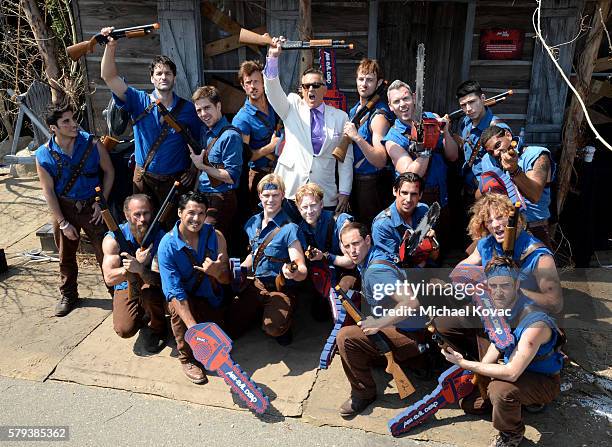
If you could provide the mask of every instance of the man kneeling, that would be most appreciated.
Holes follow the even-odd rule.
[[[144,194],[136,194],[126,198],[124,205],[124,213],[127,221],[118,227],[131,249],[129,253],[125,252],[121,253],[120,245],[111,231],[107,233],[102,244],[104,256],[102,266],[105,281],[110,286],[114,286],[113,301],[113,323],[115,331],[121,338],[129,338],[135,335],[141,327],[145,311],[150,318],[149,325],[150,331],[144,348],[151,353],[157,353],[165,346],[167,333],[165,317],[165,302],[157,269],[156,253],[164,233],[160,228],[155,236],[151,245],[145,249],[139,247],[151,223],[152,217],[152,206],[149,197]]]
[[[222,284],[230,284],[230,275],[226,241],[221,232],[214,229],[213,225],[205,223],[208,202],[206,196],[200,192],[190,192],[180,197],[178,208],[179,220],[171,231],[164,236],[159,247],[159,266],[163,290],[170,311],[172,328],[176,341],[183,372],[194,383],[200,384],[208,381],[204,371],[194,358],[190,347],[184,338],[187,329],[201,322],[216,322],[232,337],[232,332],[227,329],[225,320],[226,309]]]
[[[481,362],[467,361],[462,355],[452,350],[442,351],[447,360],[463,368],[492,379],[487,388],[487,393],[493,408],[493,426],[500,432],[492,442],[490,447],[517,447],[523,439],[525,428],[521,413],[521,405],[533,406],[546,404],[552,401],[560,392],[560,371],[563,365],[563,356],[560,351],[561,344],[565,341],[553,319],[542,309],[532,304],[528,298],[521,292],[517,266],[510,258],[494,257],[485,268],[488,286],[493,300],[497,308],[507,310],[515,341],[509,348],[501,352],[492,343]]]

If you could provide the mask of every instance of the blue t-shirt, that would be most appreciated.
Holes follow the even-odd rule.
[[[281,209],[273,219],[269,221],[267,225],[263,230],[261,227],[263,219],[263,212],[256,214],[249,219],[245,225],[244,229],[249,239],[251,247],[251,255],[253,263],[259,247],[265,240],[270,232],[279,227],[281,227],[280,231],[273,237],[271,241],[264,249],[264,254],[258,264],[253,266],[256,277],[266,284],[272,283],[281,270],[284,263],[288,262],[289,258],[288,247],[297,240],[301,245],[303,249],[306,245],[303,234],[296,224],[291,222],[286,213]]]
[[[330,256],[329,259],[331,265],[336,257],[342,255],[339,243],[339,233],[346,221],[353,221],[353,217],[346,213],[342,213],[334,220],[334,212],[327,210],[322,210],[321,216],[317,222],[315,228],[311,227],[306,221],[302,220],[299,224],[299,228],[303,233],[307,244],[316,248],[324,252],[328,252]],[[331,234],[331,246],[328,245],[330,224],[334,226]]]
[[[218,137],[208,152],[208,158],[212,165],[223,165],[223,168],[228,172],[234,183],[230,184],[224,182],[220,184],[215,188],[211,185],[207,172],[200,173],[198,190],[207,193],[221,193],[238,188],[242,169],[242,138],[240,134],[233,129],[228,129],[221,134],[221,130],[230,124],[223,115],[220,120],[210,129],[203,125],[201,139],[203,147],[207,148],[212,141]]]
[[[188,149],[184,138],[170,126],[168,135],[158,149],[147,170],[153,173],[164,175],[176,174],[185,170],[191,165]],[[150,148],[157,139],[162,130],[161,116],[157,107],[153,107],[148,113],[134,124],[135,161],[138,166],[143,167]],[[143,91],[129,86],[125,93],[126,99],[125,103],[113,94],[117,105],[127,110],[133,120],[137,119],[153,101],[150,95]],[[196,113],[194,104],[187,100],[175,119],[188,128],[193,137],[197,139],[203,124],[199,119]],[[173,93],[173,103],[170,111],[176,107],[179,97]]]
[[[479,153],[470,169],[467,165],[473,150],[478,144],[483,131],[491,125],[494,124],[502,128],[510,130],[509,126],[501,121],[499,117],[493,115],[490,109],[486,106],[485,115],[475,127],[468,116],[464,116],[460,124],[459,130],[461,137],[464,141],[463,147],[464,157],[463,172],[465,184],[472,189],[476,189],[480,182],[480,177],[482,172],[481,161],[486,151],[482,145],[479,149]]]
[[[441,135],[435,149],[431,156],[425,176],[425,189],[438,188],[441,208],[448,204],[447,178],[447,167],[442,153],[444,149],[442,136]],[[396,143],[407,151],[412,143],[408,137],[411,131],[410,126],[404,123],[399,119],[396,119],[394,124],[389,130],[387,134],[382,141],[384,145],[388,140]],[[423,116],[434,116],[429,112],[424,112]],[[409,153],[409,155],[413,160],[417,158],[414,155]],[[396,177],[402,174],[396,171]]]
[[[243,106],[237,113],[232,121],[232,125],[238,128],[243,135],[250,136],[249,145],[252,150],[257,150],[269,144],[279,119],[272,107],[268,102],[268,111],[271,113],[268,115],[251,104],[247,97]],[[268,168],[274,168],[275,162],[266,157],[262,157],[255,161],[249,161],[249,168],[254,169],[265,167]]]
[[[205,275],[196,291],[192,290],[196,282],[197,270],[193,269],[193,265],[184,249],[188,249],[200,266],[207,256],[215,262],[218,256],[218,240],[213,226],[205,223],[200,231],[197,250],[190,246],[180,237],[179,228],[180,222],[177,222],[173,229],[162,238],[158,250],[158,261],[163,291],[168,303],[174,298],[180,301],[191,298],[206,299],[212,307],[219,308],[223,303],[223,293],[221,288],[217,289],[213,288],[209,275]]]
[[[127,242],[131,244],[131,248],[134,252],[129,254],[134,255],[135,252],[138,247],[138,243],[133,235],[130,230],[129,223],[125,222],[119,225],[119,228]],[[157,254],[158,248],[161,241],[165,233],[162,229],[158,229],[155,236],[150,253],[152,260]],[[125,290],[128,286],[127,280],[121,283],[114,286],[114,290]],[[115,239],[115,235],[112,231],[108,231],[105,236]]]
[[[533,291],[539,292],[539,287],[533,273],[537,267],[538,260],[541,256],[548,255],[552,256],[552,252],[537,239],[527,231],[521,231],[518,236],[515,243],[513,258],[520,267],[519,277],[522,288]],[[501,244],[496,241],[494,235],[488,235],[478,241],[477,248],[481,256],[481,264],[484,268],[490,260],[495,256],[499,256],[503,255],[503,249]]]
[[[393,309],[396,305],[396,301],[389,296],[384,294],[385,286],[391,284],[396,285],[400,283],[403,290],[403,285],[407,278],[404,272],[397,267],[393,267],[387,264],[373,262],[382,260],[393,263],[393,259],[383,252],[372,246],[363,264],[358,266],[359,271],[362,279],[362,292],[371,309],[372,315],[376,317],[382,316],[382,309]],[[427,320],[427,316],[420,316],[417,310],[417,315],[408,317],[399,323],[395,324],[396,328],[406,331],[415,331],[423,329]]]
[[[76,167],[86,151],[89,145],[89,140],[92,136],[84,131],[80,131],[75,139],[72,157],[65,154],[55,141],[54,136],[46,143],[40,146],[35,153],[36,159],[39,165],[48,172],[50,176],[54,179],[54,191],[58,197],[70,179],[71,175],[72,169]],[[99,170],[100,159],[98,149],[94,146],[87,158],[80,173],[71,189],[65,193],[65,197],[75,200],[84,200],[89,199],[95,195],[95,187],[100,185]],[[59,166],[51,152],[57,155],[60,160]]]
[[[413,230],[427,213],[430,207],[423,203],[418,203],[412,215],[411,222],[404,222],[398,211],[395,201],[388,208],[380,212],[375,218],[372,225],[372,238],[374,246],[383,252],[392,259],[397,260],[399,255],[399,247],[407,229]]]
[[[358,132],[368,143],[372,145],[373,134],[371,128],[371,123],[376,115],[381,114],[386,118],[389,123],[393,123],[394,119],[394,115],[390,110],[386,101],[380,100],[375,106],[374,110],[369,112],[368,119],[358,128]],[[353,144],[354,166],[354,171],[356,174],[365,175],[374,174],[386,168],[378,168],[372,165],[367,159],[357,144]],[[357,102],[349,112],[349,120],[352,120],[356,114],[361,102]]]

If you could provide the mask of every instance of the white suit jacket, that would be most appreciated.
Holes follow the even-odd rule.
[[[351,193],[353,173],[353,148],[350,144],[344,163],[339,162],[332,156],[332,152],[342,138],[344,125],[348,120],[348,115],[343,111],[325,104],[324,119],[324,126],[325,138],[320,153],[315,156],[313,150],[311,136],[310,109],[298,94],[291,93],[287,96],[282,88],[278,77],[269,79],[264,76],[265,91],[269,102],[283,121],[285,129],[285,144],[282,153],[278,159],[275,172],[281,176],[285,184],[285,196],[290,199],[294,199],[298,187],[309,182],[317,183],[324,190],[324,206],[336,206],[338,199],[338,190],[347,193]],[[336,163],[338,163],[339,185],[336,185],[335,176]]]

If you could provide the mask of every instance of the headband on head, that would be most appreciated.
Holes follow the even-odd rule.
[[[518,278],[519,274],[518,269],[511,268],[507,266],[499,266],[492,269],[486,273],[487,278],[498,276],[508,276],[514,279]]]
[[[277,184],[273,183],[265,183],[264,185],[263,183],[262,191],[269,190],[278,190],[279,188]]]

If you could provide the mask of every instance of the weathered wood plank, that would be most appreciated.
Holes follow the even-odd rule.
[[[193,91],[203,83],[203,71],[204,67],[203,60],[201,21],[199,0],[158,0],[158,15],[161,26],[160,32],[161,51],[173,60],[177,68],[177,74],[175,82],[175,92],[185,98],[190,98]]]
[[[216,24],[221,29],[231,34],[239,34],[242,26],[231,18],[218,9],[209,1],[201,1],[201,13],[212,22]],[[253,45],[248,46],[254,51],[258,52],[258,47]]]
[[[239,42],[239,37],[238,33],[233,35],[222,39],[207,43],[205,47],[205,57],[213,57],[223,53],[229,52],[244,46],[244,45]],[[257,33],[262,34],[266,32],[266,28],[264,26],[253,29],[252,31]]]

